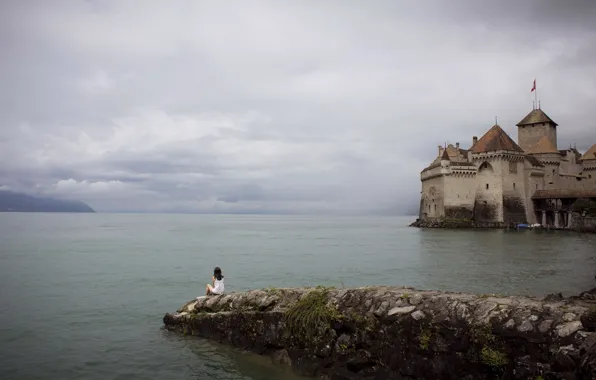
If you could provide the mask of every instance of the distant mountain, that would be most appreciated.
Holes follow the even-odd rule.
[[[22,193],[0,190],[0,212],[59,212],[82,213],[96,213],[91,207],[84,203],[79,201],[66,201],[43,197],[37,197]]]

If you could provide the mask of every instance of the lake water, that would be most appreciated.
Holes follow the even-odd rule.
[[[6,379],[292,379],[291,375],[262,358],[191,337],[184,337],[162,330],[162,317],[203,292],[215,266],[222,266],[228,292],[253,288],[316,285],[352,286],[375,285],[406,285],[420,288],[488,293],[544,295],[555,291],[570,295],[593,287],[596,268],[596,236],[562,232],[468,231],[427,230],[406,227],[413,217],[214,216],[198,215],[61,214],[0,214],[0,379]]]

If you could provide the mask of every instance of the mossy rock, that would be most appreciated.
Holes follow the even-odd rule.
[[[329,297],[329,289],[318,287],[306,294],[303,298],[298,301],[285,313],[284,317],[286,332],[290,337],[293,337],[306,344],[312,343],[325,334],[331,327],[333,323],[341,320],[342,316],[337,309],[328,305]]]
[[[501,367],[507,365],[508,361],[507,355],[504,353],[491,348],[486,346],[484,346],[481,351],[481,359],[482,363],[491,367],[496,368]]]

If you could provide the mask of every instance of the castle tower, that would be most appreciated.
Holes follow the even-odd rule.
[[[558,188],[558,180],[560,172],[561,158],[561,153],[555,148],[548,136],[544,136],[527,152],[535,157],[544,165],[545,171],[544,181],[545,189],[554,189]]]
[[[596,186],[596,144],[594,144],[588,150],[580,159],[580,162],[582,166],[582,169],[588,180],[588,186]]]
[[[526,221],[525,185],[524,170],[525,153],[499,125],[495,125],[484,134],[474,145],[471,149],[473,162],[478,169],[476,177],[476,188],[474,210],[474,218],[477,222],[502,223],[518,223]]]
[[[441,162],[441,174],[446,175],[450,174],[450,167],[451,161],[448,154],[447,149],[444,149],[442,154],[440,164]]]
[[[539,108],[533,110],[527,115],[517,124],[518,130],[518,144],[525,152],[529,152],[538,142],[545,135],[555,149],[557,146],[557,135],[556,128],[558,124],[556,123]]]

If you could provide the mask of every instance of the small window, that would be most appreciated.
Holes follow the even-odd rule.
[[[553,168],[552,173],[555,174],[555,169],[554,170]]]
[[[487,205],[487,201],[482,202],[485,204],[483,205]]]
[[[486,189],[489,189],[489,184],[486,184]]]
[[[534,185],[536,186],[536,189],[538,189],[538,184]]]
[[[513,189],[517,188],[516,187],[516,185],[514,182],[513,184]]]
[[[593,177],[590,175],[588,175],[588,178],[591,179]]]
[[[436,203],[434,206],[434,210],[436,213]]]

